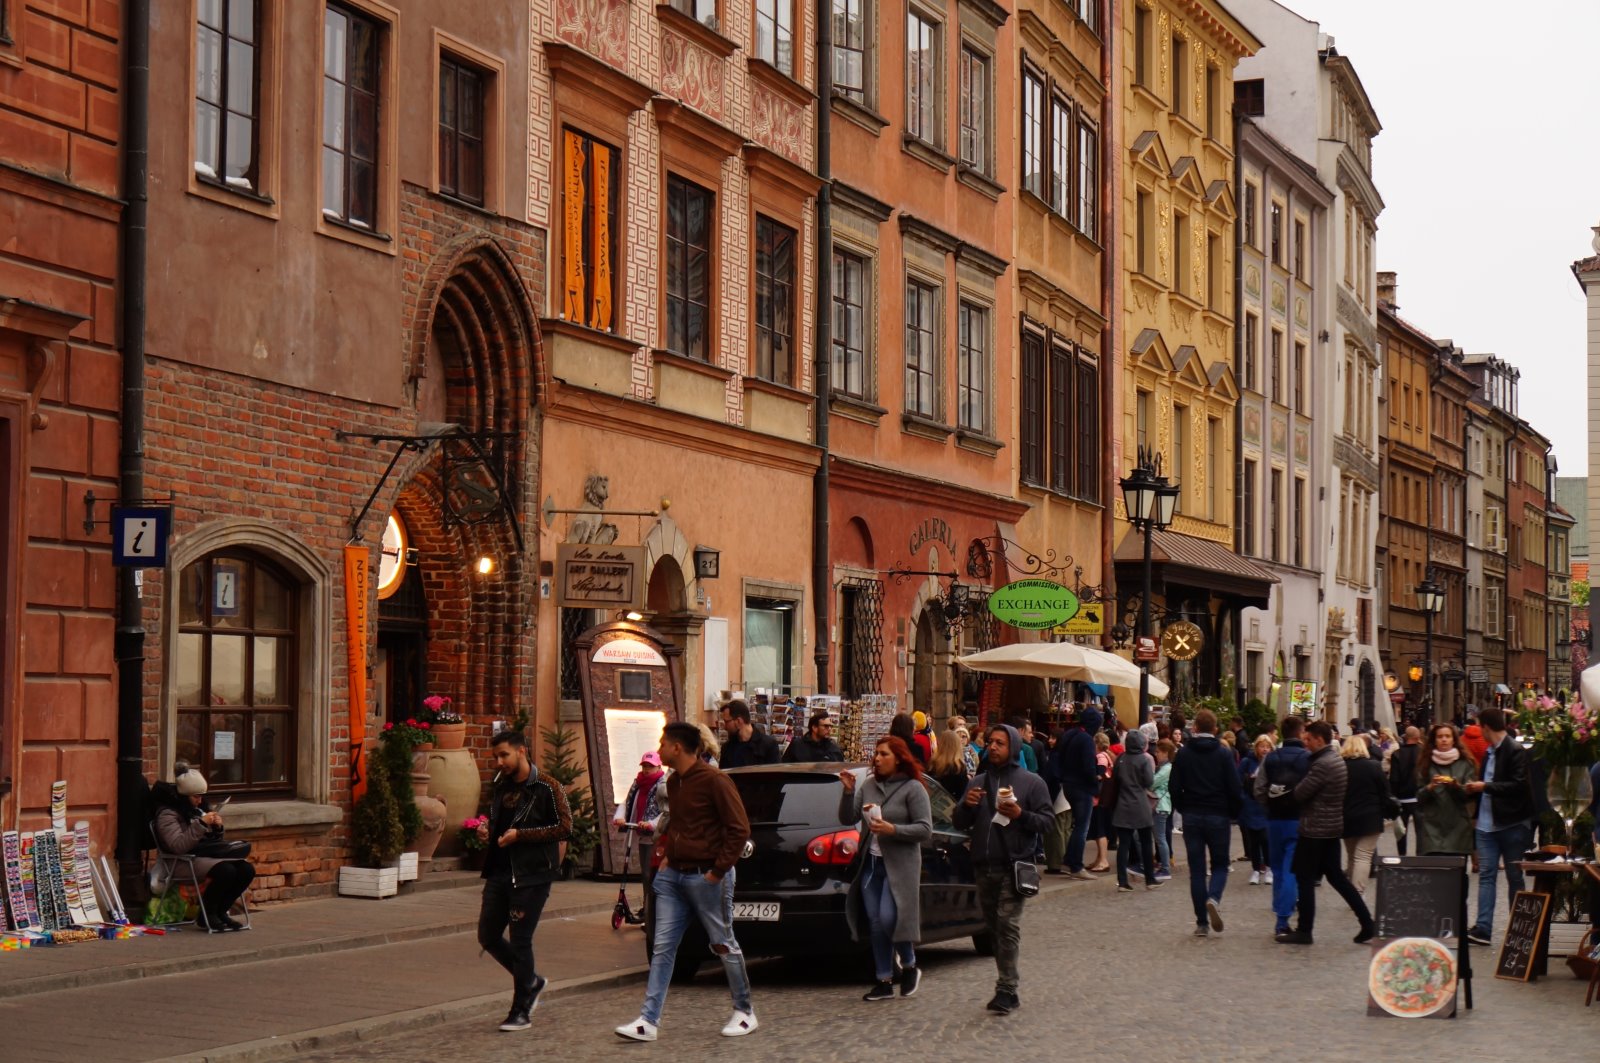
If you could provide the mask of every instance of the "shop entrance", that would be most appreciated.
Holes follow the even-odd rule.
[[[414,714],[428,693],[427,633],[427,605],[420,572],[413,567],[402,579],[396,592],[378,603],[377,669],[381,698],[378,708],[382,722],[398,722]]]
[[[934,721],[945,719],[954,711],[957,694],[954,657],[951,647],[951,638],[928,610],[922,609],[916,625],[911,664],[910,704],[901,707],[906,711],[922,710]]]

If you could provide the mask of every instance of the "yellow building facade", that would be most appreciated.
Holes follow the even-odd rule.
[[[1132,471],[1142,450],[1159,458],[1162,473],[1180,484],[1178,514],[1168,531],[1156,533],[1153,555],[1156,629],[1179,617],[1198,623],[1206,638],[1198,659],[1157,665],[1178,696],[1215,694],[1226,678],[1237,675],[1238,609],[1264,601],[1272,577],[1234,554],[1236,409],[1239,393],[1234,371],[1235,237],[1238,209],[1234,184],[1233,69],[1261,45],[1222,5],[1195,0],[1123,0],[1117,29],[1121,120],[1117,213],[1121,260],[1117,475]],[[1131,622],[1141,590],[1143,541],[1127,522],[1118,497],[1114,555],[1122,618]]]

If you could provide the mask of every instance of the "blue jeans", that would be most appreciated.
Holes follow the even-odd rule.
[[[916,966],[913,942],[907,941],[894,941],[894,934],[898,913],[882,858],[868,855],[862,874],[862,904],[870,929],[870,941],[874,960],[876,977],[880,981],[890,981],[894,974],[893,960],[897,954],[904,969]]]
[[[1087,793],[1069,793],[1068,798],[1072,813],[1072,826],[1065,853],[1063,863],[1068,871],[1077,872],[1084,870],[1084,852],[1093,814],[1094,794]]]
[[[1171,875],[1170,825],[1171,813],[1156,812],[1154,816],[1153,836],[1156,853],[1157,871],[1162,874]]]
[[[1220,903],[1228,876],[1231,834],[1230,820],[1226,815],[1208,814],[1184,814],[1184,837],[1187,861],[1189,866],[1191,894],[1197,925],[1207,923],[1206,902],[1208,898]],[[1210,859],[1209,884],[1207,874],[1207,855]]]
[[[1273,876],[1272,905],[1276,920],[1276,929],[1287,929],[1298,902],[1298,881],[1291,870],[1298,840],[1298,819],[1269,819],[1267,827],[1268,845],[1268,862]]]
[[[712,884],[701,874],[686,873],[664,865],[656,874],[652,886],[654,897],[655,935],[642,1017],[649,1023],[658,1025],[675,963],[676,954],[691,917],[698,917],[706,932],[712,950],[723,963],[735,1010],[751,1011],[750,985],[743,956],[732,930],[732,901],[735,873],[732,869],[719,883]]]
[[[1533,834],[1531,826],[1523,824],[1492,831],[1475,830],[1476,844],[1479,866],[1478,909],[1474,929],[1489,937],[1493,928],[1493,917],[1496,904],[1496,877],[1503,858],[1509,891],[1513,893],[1523,890],[1525,884],[1523,871],[1516,865],[1532,842]]]

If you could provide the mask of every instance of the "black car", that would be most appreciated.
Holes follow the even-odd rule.
[[[749,956],[837,954],[864,950],[867,942],[852,942],[845,911],[847,891],[859,860],[857,823],[841,823],[838,813],[843,787],[838,776],[841,764],[799,764],[740,767],[727,772],[742,795],[752,834],[736,867],[733,907],[734,928],[742,951]],[[979,907],[967,836],[950,821],[955,802],[942,787],[925,776],[932,811],[933,837],[923,848],[921,915],[923,944],[971,936],[980,953],[992,950]],[[712,959],[703,929],[692,923],[679,949],[674,975],[690,979],[699,966]]]

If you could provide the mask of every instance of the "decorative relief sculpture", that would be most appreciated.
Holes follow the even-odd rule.
[[[604,509],[609,497],[609,477],[595,473],[585,480],[583,511],[573,519],[569,528],[568,542],[583,543],[605,546],[615,543],[618,536],[617,526],[604,520]]]

